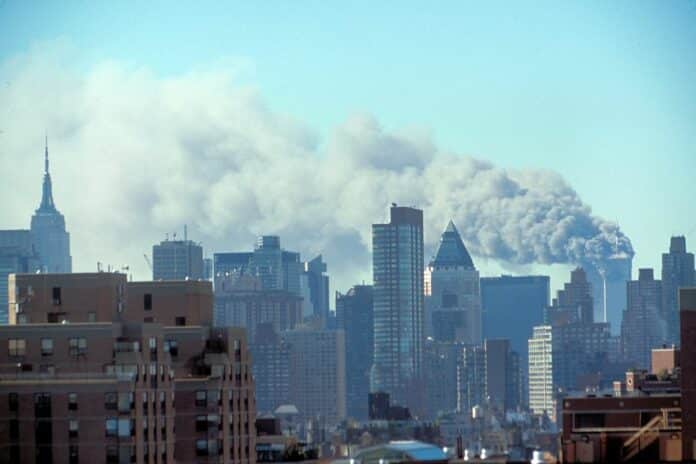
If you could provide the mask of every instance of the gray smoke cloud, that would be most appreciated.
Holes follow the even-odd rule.
[[[301,251],[306,259],[323,252],[340,290],[363,279],[371,281],[370,258],[371,224],[386,221],[390,202],[424,208],[426,241],[432,249],[449,218],[454,219],[471,254],[515,264],[600,262],[614,253],[634,254],[630,242],[616,224],[598,218],[559,174],[542,170],[506,170],[485,161],[441,150],[425,132],[386,132],[371,115],[353,115],[323,139],[313,129],[290,116],[271,110],[256,89],[238,84],[233,69],[211,69],[163,79],[144,69],[108,61],[78,72],[64,69],[67,52],[56,45],[31,51],[0,65],[4,83],[0,91],[0,172],[7,173],[0,184],[0,194],[5,200],[2,228],[28,227],[29,217],[40,200],[43,130],[48,129],[56,203],[68,219],[76,270],[94,270],[96,261],[129,264],[139,279],[149,277],[142,255],[167,233],[189,224],[190,236],[203,242],[206,252],[250,249],[257,234],[279,234],[284,247]]]

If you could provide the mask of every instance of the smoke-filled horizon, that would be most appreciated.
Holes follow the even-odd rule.
[[[40,198],[44,127],[48,130],[55,203],[67,219],[75,270],[94,270],[96,261],[130,265],[138,278],[148,278],[142,256],[167,233],[189,225],[191,239],[202,242],[207,253],[252,249],[255,235],[280,235],[282,247],[299,251],[305,260],[322,253],[340,291],[370,276],[371,223],[387,222],[391,202],[424,209],[426,249],[433,250],[448,220],[453,219],[474,258],[494,259],[511,265],[599,263],[615,253],[633,255],[631,242],[618,225],[592,214],[592,209],[559,174],[551,171],[507,169],[483,160],[441,150],[424,130],[386,131],[374,117],[366,114],[350,116],[323,140],[303,122],[271,110],[257,90],[236,84],[232,73],[222,70],[189,73],[173,78],[158,78],[142,68],[133,69],[119,62],[103,62],[78,75],[61,67],[61,54],[31,52],[1,69],[10,84],[0,89],[0,105],[9,117],[3,117],[2,172],[15,172],[0,185],[2,197],[14,199],[1,227],[27,227]]]

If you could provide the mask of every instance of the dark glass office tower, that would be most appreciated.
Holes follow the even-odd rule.
[[[336,292],[336,308],[337,328],[344,330],[346,343],[346,393],[347,413],[349,417],[359,420],[368,420],[368,405],[370,368],[372,367],[374,342],[373,329],[373,287],[369,285],[356,285],[344,294]]]
[[[371,392],[389,392],[393,402],[416,408],[420,399],[423,341],[424,290],[423,285],[424,270],[423,249],[423,211],[414,208],[392,205],[390,212],[391,219],[389,224],[376,224],[372,225],[373,249],[374,314],[374,362],[371,372]]]
[[[671,236],[669,253],[662,253],[662,307],[663,317],[667,323],[668,342],[679,346],[680,331],[678,297],[678,288],[690,287],[696,285],[694,266],[694,254],[687,252],[685,236]]]

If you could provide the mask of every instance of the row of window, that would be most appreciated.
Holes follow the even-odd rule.
[[[86,355],[87,351],[87,340],[83,337],[72,337],[68,339],[69,353],[72,356]],[[27,344],[26,339],[20,338],[12,338],[8,340],[8,350],[9,356],[14,357],[25,356]],[[41,338],[41,356],[50,356],[54,354],[54,342],[52,338]]]

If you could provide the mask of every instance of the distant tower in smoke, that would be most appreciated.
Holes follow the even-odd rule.
[[[59,212],[55,206],[52,193],[52,183],[49,171],[49,164],[47,142],[46,138],[44,165],[44,172],[41,203],[31,220],[31,233],[33,244],[40,257],[40,265],[42,272],[55,273],[69,273],[72,269],[72,259],[70,253],[70,237],[66,229],[64,216]]]
[[[583,263],[582,265],[586,272],[588,280],[591,284],[594,303],[594,321],[609,322],[612,335],[618,335],[621,330],[622,313],[626,308],[626,282],[631,281],[632,263],[633,255],[626,253],[620,252],[612,255],[598,263]]]

